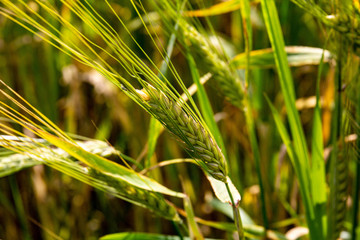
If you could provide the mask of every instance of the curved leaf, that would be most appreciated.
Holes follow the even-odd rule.
[[[185,12],[185,16],[196,17],[202,17],[218,15],[234,11],[240,9],[241,5],[240,0],[230,0],[228,1],[222,2],[214,5],[208,8],[204,9],[189,11]]]
[[[137,173],[134,171],[120,165],[114,162],[108,160],[100,156],[88,152],[79,146],[75,144],[65,140],[56,137],[46,132],[40,130],[36,132],[43,138],[54,145],[62,149],[67,152],[73,157],[84,163],[105,174],[113,177],[122,179],[130,184],[143,189],[150,191],[157,192],[172,196],[179,197],[185,197],[182,193],[175,192],[167,188],[153,180]]]
[[[221,181],[217,180],[212,177],[208,175],[207,174],[207,179],[208,179],[213,189],[216,196],[221,202],[226,203],[232,204],[231,201],[228,191],[225,184]],[[229,177],[227,177],[227,182],[235,204],[237,206],[239,203],[241,199],[241,197],[238,191],[234,185]]]
[[[37,165],[43,164],[46,162],[39,159],[31,157],[27,154],[18,153],[10,152],[12,153],[0,157],[0,177],[4,177],[17,172],[23,169],[31,167]],[[116,154],[116,150],[105,142],[97,140],[90,140],[83,142],[77,142],[77,144],[87,151],[104,157]],[[43,154],[49,158],[51,158],[51,156],[54,152],[60,155],[65,158],[71,157],[68,153],[60,149],[53,149],[51,150],[45,147],[38,150]],[[1,135],[0,138],[0,147],[5,145],[4,139],[10,140],[9,136],[5,136]],[[12,138],[18,140],[23,140],[20,138]],[[29,144],[28,140],[26,144]],[[36,140],[31,139],[35,142]]]
[[[318,48],[309,47],[303,46],[286,46],[285,49],[289,66],[315,65],[319,64],[324,52],[324,62],[328,62],[332,57],[329,51]],[[249,67],[254,68],[263,68],[276,67],[274,52],[272,48],[265,49],[255,50],[250,52],[250,58]],[[241,53],[233,58],[232,63],[236,68],[242,69],[246,68],[247,64],[247,59],[246,53]]]

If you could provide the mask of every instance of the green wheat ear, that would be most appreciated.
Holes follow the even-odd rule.
[[[346,217],[346,202],[347,198],[348,178],[348,162],[346,154],[344,150],[340,150],[333,164],[333,175],[334,179],[332,179],[333,183],[331,185],[333,188],[331,192],[332,197],[330,200],[330,209],[329,217],[330,215],[328,226],[328,239],[337,239],[340,235],[340,233],[343,229],[343,225]]]
[[[181,19],[180,24],[184,38],[187,40],[188,44],[197,57],[203,61],[202,68],[203,66],[203,70],[208,71],[212,74],[214,79],[217,83],[226,98],[234,105],[238,107],[243,107],[244,92],[243,87],[240,80],[236,75],[230,68],[228,63],[221,59],[217,53],[212,49],[204,36],[198,32],[195,28],[190,25],[183,19]]]
[[[210,72],[212,74],[212,78],[217,84],[224,96],[234,105],[240,108],[243,108],[244,88],[240,79],[227,62],[221,58],[211,45],[206,37],[202,34],[185,19],[180,13],[176,11],[174,7],[170,2],[163,0],[156,0],[159,12],[163,14],[165,26],[172,21],[176,22],[179,26],[179,39],[183,38],[184,40],[181,44],[186,44],[194,55],[203,63],[197,67],[206,72]]]
[[[166,201],[162,195],[158,193],[149,191],[135,186],[127,182],[116,179],[109,175],[100,171],[95,170],[94,168],[89,168],[89,174],[96,181],[102,182],[107,185],[109,191],[113,191],[114,195],[116,195],[126,199],[128,201],[140,206],[147,208],[157,215],[173,221],[181,221],[173,205]]]
[[[221,59],[217,53],[213,50],[207,41],[205,37],[201,34],[192,26],[183,19],[179,19],[179,24],[181,27],[182,33],[187,43],[198,58],[202,60],[203,62],[202,66],[205,71],[212,73],[214,79],[217,83],[219,87],[222,91],[225,97],[234,105],[241,108],[243,106],[244,90],[240,80],[236,75],[230,68],[228,63]]]
[[[61,38],[51,33],[43,24],[43,19],[37,15],[29,15],[16,5],[7,0],[3,3],[12,11],[11,14],[0,9],[0,13],[14,21],[19,23],[35,34],[38,34],[37,30],[44,33],[55,42],[70,52],[68,54],[83,63],[97,70],[112,82],[122,89],[126,94],[158,119],[172,132],[185,142],[189,150],[196,159],[203,169],[216,179],[226,182],[226,177],[227,173],[226,168],[225,158],[213,137],[206,127],[199,122],[191,111],[186,111],[187,105],[178,108],[176,103],[178,95],[169,90],[166,86],[146,64],[130,49],[129,49],[119,36],[113,33],[112,29],[108,29],[108,25],[97,19],[88,11],[87,7],[91,7],[87,1],[85,5],[77,1],[64,1],[69,8],[96,33],[100,36],[114,53],[105,52],[108,56],[118,61],[127,73],[128,73],[142,85],[147,86],[140,76],[141,75],[157,90],[151,89],[142,95],[136,94],[133,84],[119,74],[103,59],[97,53],[97,45],[67,22],[56,12],[50,12],[53,19],[61,24],[65,29],[69,29],[81,43],[81,48],[73,42],[67,44],[63,42]],[[83,51],[82,48],[89,50],[101,61],[101,64],[91,60],[91,56],[87,55],[87,51]],[[50,11],[52,5],[46,2],[38,2],[45,11]],[[187,91],[180,78],[179,80],[180,86]],[[144,94],[152,95],[149,100]],[[164,106],[164,104],[171,104],[170,108]],[[25,3],[26,11],[31,11],[27,5],[27,8]],[[123,24],[119,16],[119,21]]]
[[[198,162],[211,176],[220,181],[227,182],[227,167],[225,158],[220,148],[212,136],[205,127],[190,115],[181,107],[179,103],[169,98],[160,90],[158,90],[151,86],[146,89],[140,90],[137,91],[144,101],[148,102],[149,106],[149,109],[158,120],[170,131],[176,135],[182,140],[184,141],[190,153]]]
[[[343,34],[352,42],[356,45],[360,45],[360,40],[359,19],[360,15],[359,14],[359,10],[356,6],[352,5],[347,1],[340,1],[336,8],[340,13],[333,14],[329,14],[324,11],[320,6],[313,1],[301,0],[292,0],[294,3],[303,9],[317,18],[323,23],[327,26],[330,27]]]

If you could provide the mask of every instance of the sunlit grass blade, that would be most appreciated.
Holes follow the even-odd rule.
[[[327,200],[326,189],[325,165],[324,152],[323,136],[321,118],[320,93],[320,83],[321,75],[323,67],[323,60],[325,57],[325,50],[322,56],[320,62],[316,86],[316,105],[314,111],[313,123],[312,136],[312,144],[311,148],[312,152],[311,178],[312,190],[312,194],[314,202],[314,207],[315,213],[321,221],[323,232],[323,236],[326,236],[327,228],[327,220],[325,211],[326,207],[325,205]]]
[[[172,191],[166,188],[154,181],[150,179],[140,175],[135,172],[113,162],[99,156],[91,153],[71,143],[64,141],[53,136],[45,132],[37,130],[39,131],[35,132],[40,136],[48,141],[54,145],[64,150],[77,159],[99,171],[103,172],[114,177],[117,177],[133,185],[146,190],[151,191],[159,192],[173,196],[182,197],[182,194]]]
[[[320,208],[318,211],[323,212],[324,205],[322,205],[326,203],[326,194],[325,171],[325,167],[323,155],[323,151],[321,151],[322,147],[321,148],[322,143],[321,132],[321,125],[320,114],[318,108],[315,110],[313,130],[312,161],[311,179],[313,180],[312,195],[314,200],[314,204],[316,208]],[[319,214],[323,217],[326,217],[322,214]],[[315,187],[316,184],[316,189]]]
[[[268,229],[269,225],[268,221],[266,205],[266,194],[263,181],[264,178],[261,169],[261,164],[260,151],[257,138],[256,133],[255,121],[253,115],[253,101],[249,93],[252,84],[250,74],[250,56],[253,46],[252,35],[252,28],[250,16],[251,15],[250,2],[247,0],[243,0],[245,1],[241,1],[241,14],[243,25],[244,36],[245,50],[244,57],[245,55],[245,82],[246,88],[244,102],[244,111],[249,138],[250,143],[253,156],[260,189],[261,209],[264,227]]]
[[[190,235],[191,239],[197,239],[201,240],[204,239],[195,220],[195,217],[193,209],[191,203],[190,198],[187,196],[185,196],[184,201],[184,208],[187,215],[187,219],[188,225],[190,231]]]
[[[45,162],[35,158],[31,157],[27,154],[16,153],[15,151],[11,153],[0,157],[0,178],[17,172],[23,169],[31,167],[37,165],[44,164]],[[117,151],[106,143],[98,140],[93,141],[79,142],[77,144],[87,151],[96,154],[98,154],[103,157],[108,157],[108,156],[117,154]],[[46,155],[51,156],[52,152],[55,152],[65,158],[71,157],[68,153],[60,149],[54,149],[51,151],[45,147],[40,150],[35,150],[41,152]],[[6,142],[2,139],[9,139],[9,136],[0,136],[0,146],[6,145]],[[26,139],[19,139],[19,144]],[[36,140],[30,140],[36,143]],[[37,147],[36,145],[33,147]]]
[[[210,204],[214,209],[222,213],[231,219],[234,219],[234,215],[232,207],[228,204],[222,202],[217,199],[213,198],[215,199],[211,199]],[[241,216],[244,226],[247,225],[254,225],[255,223],[254,221],[244,209],[240,208],[239,208]]]
[[[194,17],[194,16],[199,17],[212,16],[216,15],[223,14],[237,10],[241,7],[241,1],[239,0],[230,0],[228,1],[227,1],[212,5],[211,7],[204,9],[187,11],[184,13],[186,17],[187,16]]]
[[[275,123],[276,126],[284,144],[285,144],[286,148],[286,150],[294,168],[295,172],[298,177],[301,195],[310,193],[307,193],[308,189],[304,189],[305,185],[304,183],[305,179],[302,177],[305,177],[301,174],[300,169],[301,171],[301,166],[297,155],[295,149],[286,129],[286,128],[282,122],[280,115],[278,112],[269,100],[268,100]],[[313,206],[308,206],[311,207]]]
[[[311,239],[324,239],[323,232],[320,225],[321,220],[315,215],[313,207],[313,201],[310,194],[311,190],[310,179],[310,159],[309,159],[307,146],[299,115],[296,109],[295,102],[295,94],[293,82],[285,51],[285,46],[281,28],[274,0],[262,0],[261,2],[263,15],[271,43],[274,50],[275,60],[281,85],[282,93],[284,96],[285,105],[287,110],[287,114],[294,143],[294,149],[296,156],[294,156],[298,161],[298,165],[294,165],[294,167],[300,182],[302,197],[305,207],[307,223],[310,230]]]
[[[148,137],[148,148],[146,160],[145,164],[145,168],[150,166],[150,160],[153,155],[154,154],[158,138],[163,130],[161,123],[154,118],[151,118],[149,126]]]
[[[346,108],[343,102],[343,93],[342,88],[345,76],[347,76],[344,71],[345,60],[347,56],[343,53],[343,48],[345,48],[345,42],[343,36],[339,36],[338,49],[338,57],[337,71],[335,79],[335,85],[336,89],[335,94],[335,104],[333,112],[332,129],[331,144],[332,142],[332,150],[330,160],[330,166],[329,181],[330,191],[329,198],[327,238],[330,239],[337,239],[340,235],[346,215],[346,201],[347,195],[346,191],[348,174],[348,147],[344,139],[346,131],[348,131],[347,121],[349,120],[346,116]]]
[[[302,177],[301,173],[298,172],[300,168],[300,164],[298,158],[297,160],[297,155],[292,142],[283,123],[282,123],[280,115],[270,101],[268,100],[277,128],[282,139],[287,149],[287,152],[292,163],[299,181],[300,189],[301,194],[305,194],[303,192],[307,190],[303,189],[304,185],[303,183],[304,179]],[[326,199],[321,193],[324,193],[325,188],[323,185],[324,189],[320,189],[315,197],[317,201],[316,209],[313,211],[318,211],[319,217],[321,221],[325,221],[326,219],[324,215],[322,215],[323,210],[324,210],[322,205]],[[312,166],[314,167],[313,173],[317,173],[321,175],[315,177],[318,178],[325,175],[321,171],[321,167],[317,167],[316,172],[315,170],[316,166]],[[324,222],[318,222],[319,225],[324,224]],[[317,182],[313,182],[318,186],[320,184]],[[324,179],[318,179],[318,181],[324,181]],[[325,234],[323,232],[317,234]],[[321,227],[326,227],[326,224]],[[311,228],[309,225],[309,229]],[[318,164],[320,163],[315,163]]]
[[[65,154],[63,149],[52,149],[36,142],[30,143],[20,146],[12,140],[6,140],[4,146],[9,149],[16,152],[20,155],[24,155],[35,160],[36,161],[41,162],[53,168],[70,176],[98,189],[130,202],[148,209],[162,217],[176,221],[179,221],[179,218],[174,207],[170,204],[158,193],[156,191],[146,190],[124,180],[105,171],[99,170],[90,166],[83,166],[83,163],[73,161],[75,160],[69,158],[69,155]],[[80,150],[77,154],[81,154]],[[153,184],[154,186],[159,184]]]
[[[279,76],[283,95],[284,95],[285,104],[287,109],[290,126],[294,140],[295,149],[299,157],[303,167],[301,168],[309,182],[308,178],[309,160],[307,150],[306,143],[300,120],[299,115],[295,107],[295,95],[292,77],[288,64],[284,48],[285,47],[275,4],[273,0],[269,1],[262,1],[262,5],[263,13],[267,27],[268,33],[272,46],[274,50],[275,60],[278,71]]]
[[[300,176],[299,179],[300,182],[303,181],[301,177],[302,175],[298,172],[300,169],[300,164],[298,161],[294,147],[290,137],[286,129],[286,128],[282,122],[279,112],[276,109],[272,104],[269,99],[267,99],[270,106],[271,110],[275,123],[276,126],[281,137],[283,142],[287,148],[287,152],[297,174],[298,175]],[[303,183],[300,183],[300,187],[301,185]]]
[[[323,53],[323,49],[317,48],[308,47],[300,46],[286,46],[285,49],[289,66],[315,65],[319,64]],[[250,68],[261,68],[276,67],[273,49],[261,49],[252,51],[251,50],[250,57]],[[246,68],[246,53],[242,53],[237,55],[233,58],[232,63],[235,67],[241,69]],[[331,58],[331,55],[329,51],[325,50],[324,55],[324,62],[328,62]]]

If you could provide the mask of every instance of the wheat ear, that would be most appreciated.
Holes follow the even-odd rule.
[[[330,206],[329,210],[332,212],[329,215],[333,217],[328,220],[329,229],[328,227],[328,234],[327,239],[338,239],[339,236],[344,226],[343,226],[346,216],[346,202],[347,198],[348,178],[348,160],[346,154],[344,150],[340,150],[338,156],[334,159],[333,168],[335,168],[333,171],[333,177],[332,182],[330,186],[332,187],[330,195]]]
[[[212,74],[214,81],[216,81],[220,89],[226,98],[234,105],[240,108],[243,106],[244,92],[244,88],[242,85],[241,81],[235,72],[230,68],[229,63],[220,58],[217,52],[212,48],[207,39],[181,16],[181,13],[177,12],[175,7],[170,1],[164,0],[156,0],[158,8],[167,20],[171,19],[177,22],[180,32],[185,40],[184,44],[188,45],[193,54],[204,63],[198,66],[202,67],[204,71],[209,72]]]
[[[181,27],[184,37],[191,49],[197,56],[197,57],[203,61],[202,65],[206,67],[206,71],[212,73],[214,79],[218,84],[223,93],[234,106],[242,107],[244,92],[243,87],[240,80],[236,75],[230,68],[228,63],[221,59],[218,55],[210,46],[206,39],[193,27],[189,24],[183,19],[179,19],[179,26]]]
[[[177,221],[181,221],[173,205],[166,201],[162,195],[158,193],[149,191],[132,185],[121,179],[117,179],[102,172],[96,170],[90,167],[88,170],[89,175],[92,177],[94,181],[100,182],[102,184],[96,184],[97,187],[102,188],[108,192],[111,192],[112,194],[138,205],[145,207],[149,209],[157,215],[161,216],[167,219]]]
[[[341,14],[332,15],[328,15],[319,5],[312,1],[302,0],[292,0],[295,4],[302,8],[307,12],[311,14],[319,19],[327,26],[333,28],[337,31],[345,35],[349,40],[353,41],[356,45],[360,45],[360,38],[359,21],[356,16],[359,10],[355,8],[355,10],[350,4],[349,7],[351,7]]]
[[[140,90],[137,91],[142,98],[148,103],[150,112],[170,131],[182,140],[193,157],[198,160],[199,165],[214,178],[221,181],[226,182],[227,171],[225,158],[221,150],[212,136],[202,124],[197,121],[183,109],[179,103],[169,98],[161,91],[150,86],[146,89]]]

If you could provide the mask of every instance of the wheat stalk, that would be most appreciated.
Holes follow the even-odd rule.
[[[158,90],[151,86],[150,86],[145,89],[137,91],[142,98],[149,104],[149,111],[170,131],[182,140],[190,151],[190,154],[199,161],[198,162],[211,176],[220,181],[226,182],[227,171],[225,158],[221,150],[212,136],[205,127],[184,110],[179,103],[169,98],[160,90]]]

